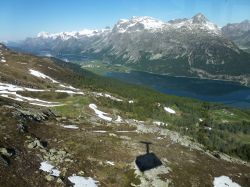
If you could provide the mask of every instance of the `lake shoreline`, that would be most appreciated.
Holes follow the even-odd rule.
[[[130,71],[128,72],[106,72],[105,76],[121,80],[130,83],[149,87],[162,93],[170,95],[193,98],[209,102],[221,103],[230,106],[241,108],[250,108],[250,88],[239,83],[234,81],[226,80],[221,80],[203,79],[195,77],[176,76],[157,74],[151,72],[139,71]]]
[[[241,82],[236,81],[223,79],[219,79],[201,77],[189,76],[176,75],[172,75],[169,73],[156,73],[148,71],[132,70],[130,71],[133,72],[131,71],[137,72],[143,72],[155,75],[167,76],[171,77],[182,78],[199,79],[203,80],[207,80],[222,81],[228,82],[235,83],[241,86],[243,86],[249,88],[250,88],[250,86],[246,86],[246,85],[239,83]],[[131,72],[124,72],[126,73],[130,73]]]

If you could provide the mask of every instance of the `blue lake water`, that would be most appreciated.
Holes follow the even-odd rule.
[[[181,77],[176,77],[165,75],[160,75],[143,72],[133,71],[129,73],[117,72],[110,72],[106,74],[107,77],[111,77],[117,79],[130,83],[147,86],[163,93],[175,95],[180,96],[190,97],[206,101],[213,102],[217,102],[229,105],[236,107],[245,108],[250,108],[250,88],[241,85],[230,81],[226,81],[212,80],[193,78]]]

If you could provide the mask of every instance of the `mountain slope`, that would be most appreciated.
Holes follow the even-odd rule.
[[[5,61],[0,63],[0,158],[0,186],[72,186],[81,180],[81,185],[86,184],[94,186],[211,186],[216,180],[225,182],[229,180],[244,186],[248,184],[250,169],[249,162],[250,158],[249,147],[249,112],[201,102],[194,100],[164,95],[146,88],[130,85],[107,78],[101,77],[81,69],[79,65],[69,63],[53,58],[44,58],[13,52],[2,45],[0,46],[1,58]],[[152,170],[141,173],[135,164],[135,157],[146,152],[139,141],[152,141],[151,149],[161,160],[163,165]],[[219,150],[232,155],[232,157],[222,153],[214,150]]]
[[[249,51],[250,47],[250,20],[246,20],[239,23],[229,24],[228,24],[222,28],[222,31],[224,35],[233,41],[243,49]]]
[[[241,82],[248,86],[249,80],[250,69],[248,68],[250,64],[250,55],[241,50],[232,42],[225,37],[217,26],[211,22],[203,14],[198,14],[189,19],[179,19],[166,22],[149,17],[133,17],[129,20],[124,19],[119,21],[112,29],[96,30],[86,32],[67,32],[55,34],[41,33],[35,38],[27,38],[18,48],[38,54],[45,51],[50,54],[60,57],[62,54],[67,55],[81,55],[87,58],[97,58],[115,64],[124,64],[137,70],[148,71],[156,73],[207,78],[229,79]]]

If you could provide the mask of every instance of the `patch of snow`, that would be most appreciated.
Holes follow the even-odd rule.
[[[112,166],[116,165],[113,163],[115,162],[110,161],[106,161],[106,163]]]
[[[135,102],[132,100],[127,101],[131,104]]]
[[[74,185],[74,187],[97,187],[97,185],[98,181],[96,181],[90,177],[85,177],[73,175],[69,177],[68,176],[69,181],[73,183]]]
[[[25,100],[18,98],[12,98],[5,94],[1,94],[0,96],[11,99],[22,102]]]
[[[218,29],[218,27],[214,24],[210,22],[206,22],[204,25],[207,29],[213,31],[217,31]]]
[[[35,92],[39,92],[50,91],[48,90],[39,89],[27,88],[23,88],[27,91]]]
[[[78,91],[80,89],[75,88],[72,86],[67,86],[63,84],[61,84],[58,86],[72,90]]]
[[[169,124],[162,122],[158,121],[154,121],[153,124],[159,126],[167,126]]]
[[[70,129],[79,129],[79,127],[75,125],[63,125],[62,127]]]
[[[84,93],[82,92],[77,92],[70,90],[55,90],[55,92],[63,93],[74,94],[80,95],[84,95]]]
[[[7,61],[5,59],[1,59],[1,62],[4,63]]]
[[[204,129],[211,131],[213,129],[210,127],[205,126]]]
[[[5,83],[0,83],[0,91],[4,91],[2,90],[12,92],[21,91],[25,91],[38,92],[42,92],[47,90],[37,89],[36,89],[24,87],[19,86]]]
[[[50,173],[51,176],[59,177],[60,173],[61,172],[57,169],[54,168],[56,167],[52,165],[46,161],[40,163],[40,167],[39,169],[46,172]]]
[[[17,92],[1,91],[0,92],[0,96],[9,98],[10,99],[18,101],[28,102],[33,105],[43,106],[48,107],[60,106],[63,105],[57,102],[51,102],[38,99],[34,98],[36,99],[29,97],[25,97],[21,95],[16,93]]]
[[[136,120],[137,119],[132,119],[134,122],[142,124],[144,123],[144,121]]]
[[[110,98],[110,99],[121,102],[122,101],[124,101],[120,99],[115,97],[108,94],[104,94],[104,97]]]
[[[169,113],[174,114],[176,113],[176,111],[168,107],[164,107],[164,110]]]
[[[0,83],[0,91],[4,91],[2,90],[7,91],[13,92],[20,91],[24,91],[24,88],[20,87],[21,86],[11,85],[13,84]]]
[[[97,130],[92,132],[99,133],[106,133],[108,131],[101,130]]]
[[[51,102],[43,100],[42,100],[35,98],[27,97],[17,94],[15,94],[16,96],[25,100],[39,102],[46,104],[60,104],[57,102]]]
[[[121,131],[117,131],[115,132],[122,133],[135,132],[137,131],[128,131],[125,130]]]
[[[105,97],[115,101],[121,102],[124,100],[115,97],[109,94],[97,92],[93,92],[93,95],[96,97]]]
[[[118,115],[116,120],[115,121],[115,122],[120,123],[123,121],[121,117],[121,116]]]
[[[34,105],[50,107],[59,106],[63,105],[57,102],[52,102],[41,100],[36,98],[26,97],[16,93],[18,91],[25,91],[40,92],[45,91],[47,90],[36,89],[23,87],[10,84],[2,83],[0,83],[0,96],[4,97],[18,101],[26,102],[30,102],[30,104]]]
[[[214,187],[241,187],[240,185],[232,181],[229,177],[225,176],[221,176],[219,177],[215,177],[213,183]]]
[[[31,69],[29,69],[31,75],[35,76],[36,77],[44,79],[48,79],[54,83],[59,83],[59,82],[48,76],[38,71]]]
[[[109,121],[111,122],[112,120],[112,118],[107,116],[104,116],[108,114],[97,109],[97,106],[94,104],[89,104],[89,106],[93,111],[94,109],[94,111],[97,115],[98,117],[104,120]]]
[[[62,106],[65,104],[48,104],[36,103],[30,102],[29,104],[33,105],[47,107],[51,107]]]

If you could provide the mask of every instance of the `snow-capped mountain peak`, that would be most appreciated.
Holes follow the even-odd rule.
[[[203,14],[200,13],[196,14],[196,15],[192,17],[192,22],[195,24],[204,24],[209,21]]]
[[[118,21],[118,23],[114,26],[113,31],[116,31],[120,33],[129,32],[139,31],[144,30],[155,30],[164,28],[164,27],[168,24],[162,21],[151,17],[145,16],[133,16],[130,20],[126,19],[122,19]]]
[[[146,30],[153,31],[159,31],[171,29],[179,29],[183,28],[187,30],[203,30],[216,34],[220,34],[220,29],[213,23],[208,20],[203,14],[200,13],[196,15],[189,19],[182,19],[172,20],[168,22],[165,22],[151,17],[145,16],[140,17],[136,16],[134,16],[130,19],[122,19],[118,21],[115,25],[113,29],[114,32],[122,33],[129,32],[134,32]]]
[[[53,33],[43,32],[45,31],[38,33],[37,36],[38,38],[47,39],[55,39],[59,38],[63,40],[66,40],[72,37],[76,36],[76,34],[77,32],[67,32]]]
[[[134,16],[129,19],[121,19],[116,23],[112,29],[107,28],[105,29],[85,29],[78,31],[65,32],[55,33],[42,32],[38,33],[37,37],[41,39],[48,40],[57,40],[57,39],[65,41],[71,39],[71,38],[78,39],[86,37],[93,37],[97,36],[104,35],[111,33],[113,34],[118,33],[122,34],[123,33],[145,32],[169,32],[167,31],[176,32],[182,31],[189,32],[205,32],[213,34],[221,34],[221,29],[217,27],[218,26],[211,22],[202,14],[200,13],[187,20],[188,18],[172,20],[167,22],[154,18],[147,16]]]
[[[145,29],[160,29],[166,25],[167,24],[162,21],[151,17],[145,16],[141,17],[135,16],[133,16],[131,20],[132,22],[139,23],[143,24],[143,25]]]
[[[71,38],[89,37],[102,34],[102,33],[107,32],[111,29],[99,29],[101,30],[95,29],[84,29],[80,31],[63,32],[57,33],[55,33],[41,32],[37,34],[38,39],[39,38],[46,39],[56,39],[58,38],[63,40],[67,40]]]
[[[47,32],[43,31],[41,33],[40,31],[37,35],[37,37],[45,38],[49,38],[50,36],[51,35]]]
[[[167,23],[169,23],[171,24],[173,28],[177,29],[184,28],[188,30],[203,30],[210,33],[216,34],[220,34],[221,32],[220,28],[215,24],[209,21],[203,14],[199,13],[189,19],[182,19],[172,20]]]

